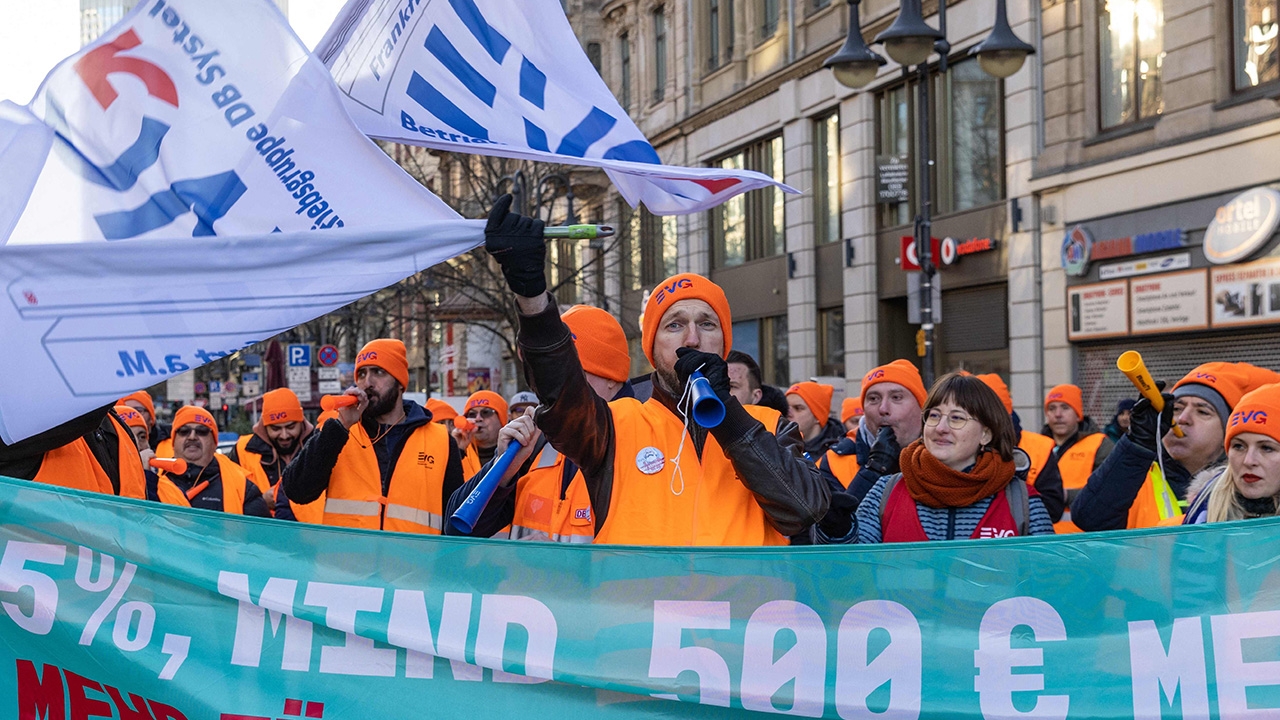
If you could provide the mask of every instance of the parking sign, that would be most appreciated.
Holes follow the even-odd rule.
[[[287,353],[288,365],[291,367],[311,367],[311,345],[307,344],[292,344],[287,346]]]

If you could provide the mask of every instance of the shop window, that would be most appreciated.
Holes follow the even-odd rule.
[[[932,158],[933,212],[935,216],[964,211],[1001,201],[1005,197],[1003,139],[1004,100],[1002,82],[983,72],[974,59],[951,63],[946,74],[933,74],[931,89],[934,111],[930,122]],[[880,227],[893,227],[910,224],[917,211],[917,170],[915,157],[918,141],[918,120],[917,85],[915,79],[877,94],[877,162],[897,157],[908,169],[908,202],[879,204],[878,219]]]
[[[1162,68],[1165,55],[1163,48],[1163,0],[1100,0],[1098,6],[1100,125],[1103,130],[1158,116],[1163,110],[1162,85]]]
[[[1280,80],[1280,23],[1280,0],[1233,0],[1233,37],[1234,85],[1236,90],[1244,90]]]
[[[630,112],[631,100],[631,49],[628,34],[624,33],[619,37],[619,51],[621,71],[621,81],[619,102],[624,111]]]
[[[663,6],[659,5],[652,11],[654,40],[654,86],[652,94],[653,101],[657,102],[663,99],[667,78],[667,40],[665,10]]]
[[[777,31],[779,23],[779,0],[759,0],[759,6],[761,14],[760,39],[764,40],[772,37]]]
[[[842,309],[819,310],[818,319],[818,375],[843,377],[845,373],[845,363],[844,359],[845,345],[844,317]]]
[[[790,378],[787,318],[783,315],[742,321],[733,323],[733,347],[752,356],[760,366],[764,383],[785,387],[789,386]]]
[[[839,114],[833,113],[815,121],[815,157],[813,186],[816,206],[815,211],[815,222],[816,238],[818,243],[835,242],[841,237]]]
[[[726,267],[779,254],[783,251],[784,204],[782,191],[774,186],[736,196],[711,211],[711,221],[713,258],[716,267]],[[783,177],[783,139],[779,136],[756,143],[712,164],[720,168],[756,170],[781,181]]]

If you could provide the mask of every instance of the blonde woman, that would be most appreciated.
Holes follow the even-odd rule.
[[[1182,524],[1195,524],[1277,516],[1280,512],[1280,383],[1261,387],[1243,396],[1228,419],[1224,442],[1227,453],[1227,467],[1197,492]]]

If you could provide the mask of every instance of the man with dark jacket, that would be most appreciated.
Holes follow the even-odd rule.
[[[825,515],[830,494],[813,464],[802,457],[802,439],[792,423],[764,407],[745,408],[730,394],[726,356],[732,345],[732,318],[723,291],[705,277],[682,273],[659,284],[646,303],[641,346],[655,368],[652,397],[645,404],[627,398],[610,404],[589,388],[570,335],[551,296],[546,291],[543,222],[510,213],[510,195],[498,200],[486,225],[486,247],[499,263],[519,308],[519,345],[527,380],[542,402],[536,421],[551,443],[581,468],[591,502],[596,542],[653,545],[782,545]],[[709,430],[691,421],[686,389],[694,371],[701,372],[725,407],[725,419]]]
[[[262,395],[262,413],[251,434],[240,438],[227,456],[248,472],[265,496],[268,504],[279,513],[282,519],[296,520],[289,503],[276,503],[278,485],[284,470],[306,441],[315,428],[306,421],[299,399],[290,388],[278,388]]]
[[[809,381],[794,384],[787,390],[788,418],[798,426],[805,441],[805,451],[815,463],[820,460],[827,449],[839,441],[845,434],[843,427],[839,422],[830,417],[830,405],[834,390],[832,386]]]
[[[357,398],[357,404],[338,409],[339,418],[327,420],[286,468],[282,482],[286,496],[295,503],[307,504],[325,495],[323,524],[426,534],[442,534],[446,501],[464,481],[460,453],[444,425],[434,422],[422,406],[402,397],[409,380],[405,346],[399,339],[377,339],[365,345],[355,360],[356,385],[345,392]]]

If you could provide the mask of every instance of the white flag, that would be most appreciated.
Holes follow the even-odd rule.
[[[315,51],[333,73],[351,116],[365,133],[373,137],[453,151],[603,168],[632,207],[642,201],[651,212],[666,215],[705,211],[745,191],[770,186],[796,191],[760,172],[715,168],[690,168],[661,165],[658,154],[626,114],[583,53],[558,0],[349,0]]]
[[[279,333],[473,247],[483,240],[482,222],[464,220],[413,180],[352,125],[327,69],[309,54],[270,0],[147,0],[99,40],[53,69],[30,106],[0,105],[0,281],[7,292],[0,302],[0,363],[11,370],[0,383],[0,437],[10,444],[139,389]]]

